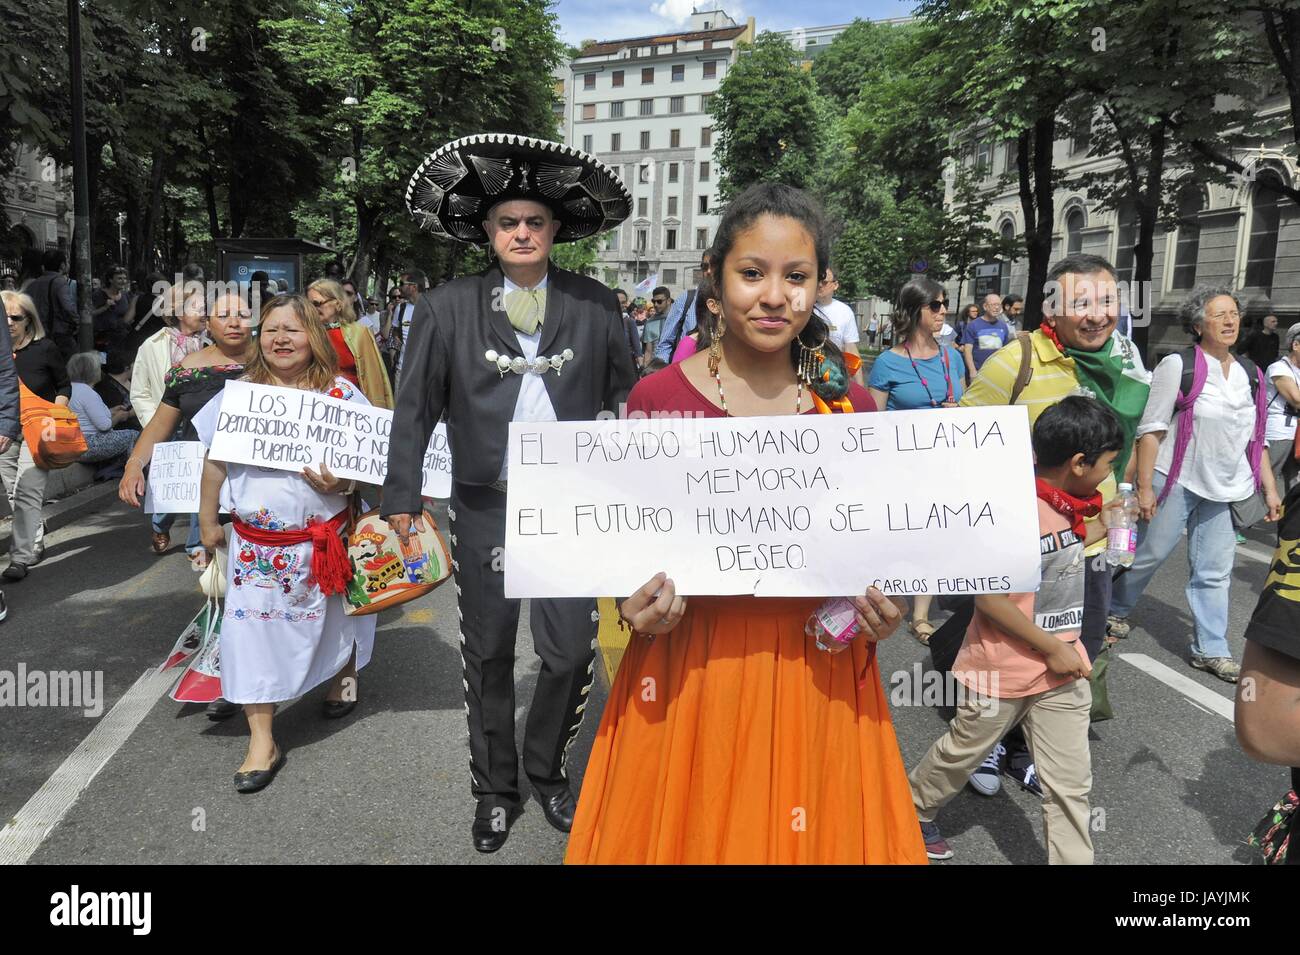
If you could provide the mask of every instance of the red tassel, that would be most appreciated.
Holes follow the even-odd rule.
[[[351,569],[346,549],[338,532],[338,525],[331,521],[326,523],[312,523],[309,527],[312,545],[312,573],[321,591],[328,596],[345,592],[351,577]]]

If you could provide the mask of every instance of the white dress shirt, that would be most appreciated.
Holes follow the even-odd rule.
[[[557,417],[542,376],[529,369],[521,375],[520,388],[512,420],[522,422],[535,422],[556,421]],[[527,335],[514,328],[522,355],[530,361],[537,357],[543,326],[539,326],[535,334]],[[523,288],[503,275],[503,296]],[[508,458],[503,462],[499,480],[507,480]],[[548,284],[548,275],[534,288],[545,290]],[[547,374],[555,373],[549,370]]]
[[[1220,362],[1207,355],[1207,375],[1202,392],[1193,406],[1195,427],[1181,467],[1178,482],[1191,492],[1205,499],[1218,502],[1235,502],[1249,497],[1255,490],[1251,468],[1246,456],[1246,448],[1255,431],[1255,407],[1248,378],[1239,363],[1233,361],[1226,378]],[[1136,436],[1163,431],[1154,468],[1167,476],[1172,465],[1175,437],[1181,414],[1173,414],[1183,371],[1181,354],[1175,353],[1163,358],[1154,371],[1148,400]]]

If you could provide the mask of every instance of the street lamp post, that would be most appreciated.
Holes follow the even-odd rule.
[[[115,218],[119,228],[119,265],[126,268],[126,261],[124,241],[124,226],[127,216],[125,212],[119,212]]]

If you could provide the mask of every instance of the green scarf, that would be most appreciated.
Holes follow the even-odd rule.
[[[1150,386],[1138,368],[1132,354],[1133,344],[1126,338],[1112,337],[1102,349],[1093,352],[1063,347],[1062,352],[1074,361],[1076,377],[1080,386],[1092,392],[1093,396],[1116,414],[1124,433],[1124,446],[1114,463],[1114,473],[1117,481],[1122,481],[1129,458],[1133,450],[1136,430],[1146,405]]]

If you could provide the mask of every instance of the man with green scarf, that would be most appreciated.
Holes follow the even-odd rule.
[[[1125,434],[1125,445],[1117,459],[1114,472],[1099,488],[1106,504],[1117,494],[1118,484],[1131,466],[1135,432],[1147,401],[1150,377],[1133,342],[1116,332],[1120,303],[1117,272],[1108,260],[1095,255],[1073,254],[1057,262],[1047,273],[1042,324],[1026,339],[1018,337],[988,359],[960,401],[962,406],[1023,405],[1028,409],[1031,429],[1041,411],[1071,394],[1084,393],[1106,404],[1118,416]],[[1106,635],[1106,621],[1111,599],[1111,569],[1104,560],[1105,539],[1087,551],[1084,612],[1080,638],[1091,660],[1096,660]],[[1038,790],[1027,752],[1017,758],[1013,741],[1009,737],[1006,772],[1032,790]],[[1029,347],[1029,381],[1017,390],[1024,347]],[[989,795],[987,786],[977,790]]]

